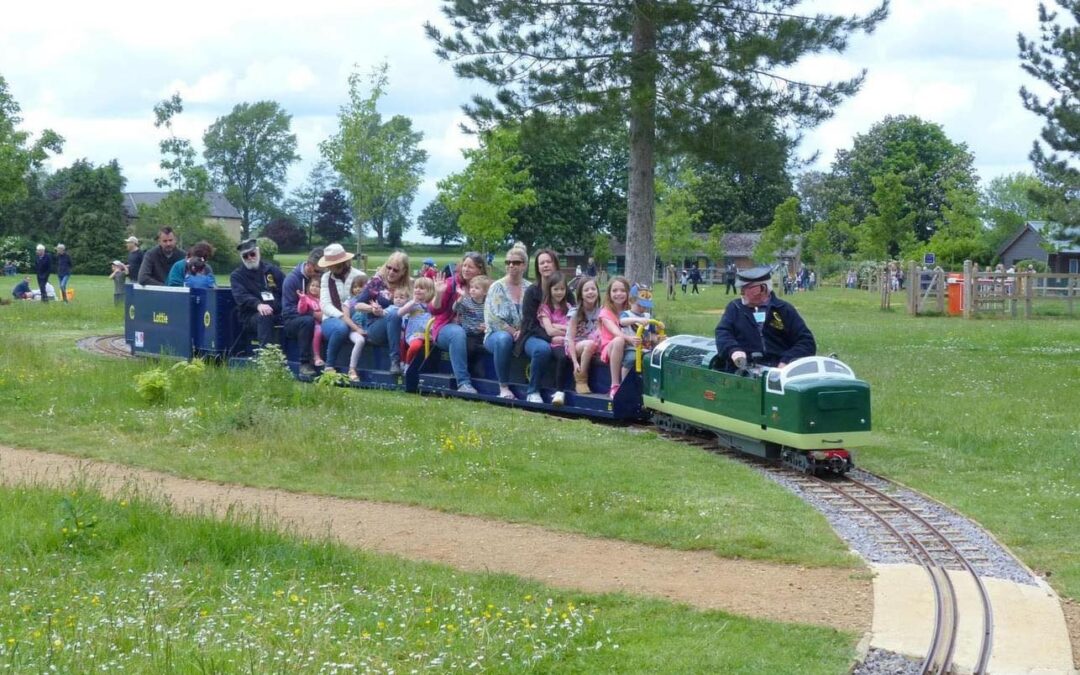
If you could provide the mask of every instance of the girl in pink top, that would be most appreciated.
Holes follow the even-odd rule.
[[[322,332],[321,328],[322,314],[320,302],[320,278],[316,276],[310,280],[305,294],[299,295],[297,311],[300,315],[313,314],[315,321],[313,339],[314,367],[321,367],[325,365],[321,357]]]
[[[633,351],[626,351],[627,346],[635,347],[641,338],[624,333],[620,324],[620,314],[630,308],[629,299],[630,283],[625,277],[617,276],[612,279],[608,287],[603,308],[600,313],[600,346],[601,360],[609,364],[611,376],[610,396],[614,398],[622,381],[630,370],[626,357],[630,355],[630,363],[633,363]]]

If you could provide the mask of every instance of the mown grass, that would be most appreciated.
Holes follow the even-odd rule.
[[[0,489],[0,651],[0,669],[18,672],[344,673],[495,670],[499,672],[638,672],[841,673],[852,657],[855,636],[822,628],[753,621],[716,612],[700,612],[663,602],[555,591],[508,576],[459,573],[442,567],[356,552],[323,542],[304,542],[264,530],[255,518],[234,513],[225,523],[197,516],[176,516],[136,492],[107,502],[96,495],[92,485],[81,484],[62,491],[37,488]]]

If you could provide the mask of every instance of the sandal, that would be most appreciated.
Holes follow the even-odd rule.
[[[318,359],[313,362],[314,367],[323,367],[326,365],[324,360]]]
[[[356,370],[354,369],[350,369],[348,375],[350,382],[355,383],[359,383],[360,379]]]
[[[510,400],[515,400],[516,398],[512,392],[508,389],[499,392],[499,398]]]

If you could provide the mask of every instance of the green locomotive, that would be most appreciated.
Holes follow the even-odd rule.
[[[777,459],[794,468],[810,473],[821,471],[844,473],[853,467],[850,449],[869,442],[871,426],[870,388],[866,382],[857,379],[849,367],[835,358],[815,356],[799,359],[781,368],[756,367],[736,374],[718,371],[717,347],[711,338],[682,335],[671,337],[656,347],[642,365],[643,406],[653,412],[654,422],[661,428],[681,431],[693,428],[715,433],[723,445],[767,459]]]

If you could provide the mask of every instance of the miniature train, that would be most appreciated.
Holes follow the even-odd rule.
[[[725,446],[809,472],[847,472],[853,465],[850,449],[868,442],[871,428],[870,389],[843,363],[832,357],[802,358],[782,368],[755,368],[736,374],[718,371],[715,341],[709,338],[681,335],[668,338],[650,353],[638,353],[637,368],[628,375],[613,398],[609,398],[610,378],[608,366],[595,360],[589,371],[589,386],[596,394],[576,394],[568,367],[558,383],[551,367],[540,385],[544,403],[525,402],[528,360],[513,359],[509,385],[518,400],[500,399],[492,358],[485,353],[469,361],[477,394],[458,393],[447,355],[432,344],[401,374],[390,374],[388,349],[370,345],[364,348],[358,370],[361,379],[352,386],[464,398],[578,417],[625,422],[652,420],[660,429],[714,433]],[[229,288],[204,289],[128,286],[125,299],[125,339],[133,354],[143,356],[208,357],[244,364],[253,352],[250,339],[240,328]],[[300,379],[297,345],[285,341],[284,350],[289,368]],[[550,404],[552,393],[562,390],[565,400],[561,407]],[[341,372],[347,369],[346,362],[332,364]],[[338,357],[347,360],[347,349]]]

